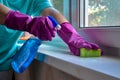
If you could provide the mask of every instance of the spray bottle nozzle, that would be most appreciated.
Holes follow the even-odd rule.
[[[48,16],[48,17],[52,22],[54,27],[58,30],[62,29],[61,28],[61,27],[58,23],[52,16]]]

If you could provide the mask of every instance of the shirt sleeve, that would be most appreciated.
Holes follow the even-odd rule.
[[[45,8],[52,7],[53,6],[50,1],[51,0],[34,0],[34,2],[32,10],[32,14],[30,15],[35,16],[39,16],[43,9],[44,10]]]

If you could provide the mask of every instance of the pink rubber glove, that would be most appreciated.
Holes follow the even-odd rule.
[[[83,39],[76,31],[69,22],[65,22],[61,24],[61,29],[57,31],[58,34],[62,39],[65,43],[67,43],[71,51],[74,55],[79,56],[80,54],[80,48],[95,49],[95,50],[99,48],[99,46],[93,43],[88,42]]]
[[[42,40],[52,40],[52,37],[55,37],[55,29],[51,21],[48,17],[39,17],[41,16],[33,18],[25,14],[23,14],[17,11],[16,12],[11,10],[11,12],[10,10],[7,16],[4,24],[9,28],[16,30],[25,31],[26,31],[36,36]]]

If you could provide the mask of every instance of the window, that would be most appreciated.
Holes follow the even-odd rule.
[[[109,26],[107,27],[114,26],[119,26],[120,24],[120,6],[119,8],[120,4],[120,1],[118,0],[84,0],[85,14],[86,15],[85,18],[86,19],[85,22],[85,26],[88,27],[93,26],[91,27],[104,26]]]
[[[119,28],[120,22],[120,9],[119,4],[120,6],[120,1],[118,0],[69,0],[70,6],[69,4],[70,10],[70,14],[71,20],[73,25],[79,27],[77,26],[82,27],[106,27],[104,26],[109,27],[114,27],[112,26],[116,27],[118,26]],[[76,24],[80,24],[81,25],[76,25]],[[76,20],[73,19],[77,18],[76,19]]]

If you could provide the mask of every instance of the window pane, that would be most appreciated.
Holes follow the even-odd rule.
[[[120,0],[86,0],[86,2],[85,2],[87,7],[89,8],[87,9],[86,13],[88,17],[85,19],[89,19],[87,20],[86,20],[88,24],[86,25],[91,26],[119,26],[120,24]]]

